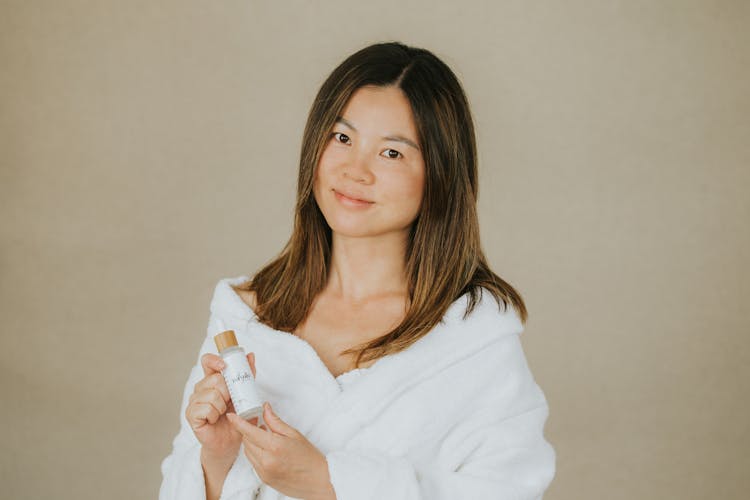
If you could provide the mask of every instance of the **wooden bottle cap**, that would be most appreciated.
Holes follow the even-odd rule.
[[[220,352],[230,347],[238,345],[234,330],[227,330],[214,336],[214,340],[216,344],[218,351]]]

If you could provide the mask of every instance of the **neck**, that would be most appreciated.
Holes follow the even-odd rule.
[[[408,284],[405,273],[406,232],[402,232],[374,237],[352,237],[333,234],[331,262],[328,282],[325,289],[328,294],[344,302],[359,303],[372,299],[396,295],[406,295],[408,291]]]

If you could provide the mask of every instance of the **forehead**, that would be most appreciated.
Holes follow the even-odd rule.
[[[356,90],[352,95],[341,113],[342,117],[359,130],[369,132],[389,134],[404,134],[416,139],[416,126],[410,104],[408,99],[401,89],[393,86],[383,87],[365,86]]]

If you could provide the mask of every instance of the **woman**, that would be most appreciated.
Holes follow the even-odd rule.
[[[549,406],[529,370],[519,341],[527,311],[519,294],[489,268],[481,248],[477,215],[477,158],[473,125],[467,99],[454,73],[431,52],[394,42],[374,44],[351,55],[332,72],[317,94],[304,131],[293,236],[277,258],[253,275],[219,280],[211,302],[208,334],[184,390],[180,431],[162,465],[161,499],[246,498],[363,499],[539,499],[555,474],[555,453],[542,434]],[[265,406],[260,427],[256,419],[247,422],[234,414],[212,338],[223,329],[233,329],[246,352]]]

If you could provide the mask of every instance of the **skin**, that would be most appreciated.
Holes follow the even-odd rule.
[[[316,301],[329,311],[344,310],[371,314],[374,319],[379,309],[382,317],[384,303],[395,312],[408,294],[405,272],[405,251],[410,227],[419,213],[424,189],[425,166],[417,138],[417,130],[408,99],[399,88],[366,86],[357,90],[340,114],[347,123],[336,123],[327,142],[315,174],[313,189],[315,198],[332,231],[332,250],[329,280]],[[265,428],[246,422],[227,408],[231,404],[222,378],[206,371],[208,380],[199,382],[188,410],[196,423],[194,430],[205,447],[202,460],[209,490],[209,475],[214,491],[218,484],[218,493],[242,441],[246,456],[263,482],[287,496],[315,500],[335,499],[325,456],[298,431],[273,412],[269,404],[264,407]],[[336,197],[336,191],[371,201],[366,208],[352,207]],[[206,354],[206,368],[217,370],[217,355]],[[402,136],[417,147],[385,137]],[[242,297],[247,303],[254,303],[254,297]],[[204,408],[207,402],[213,409]]]
[[[200,358],[205,376],[195,385],[186,410],[186,417],[201,445],[201,462],[203,466],[207,500],[219,498],[225,478],[239,451],[242,441],[246,456],[263,482],[288,496],[310,500],[328,500],[336,498],[329,476],[327,462],[324,455],[303,435],[285,422],[274,413],[269,403],[264,403],[264,426],[257,427],[258,418],[247,421],[236,415],[225,381],[221,373],[224,363],[220,356],[208,352]],[[250,352],[247,356],[254,378],[256,374],[254,353]]]
[[[224,368],[224,363],[220,356],[208,352],[201,357],[201,364],[205,376],[196,383],[184,415],[201,445],[201,461],[204,472],[207,499],[215,499],[219,497],[224,480],[239,451],[242,435],[236,430],[227,417],[227,411],[235,412],[225,381],[220,371]],[[249,353],[247,357],[254,377],[256,375],[254,353]],[[258,419],[254,418],[252,422],[256,425]]]
[[[329,280],[323,294],[338,301],[345,306],[358,306],[388,294],[407,294],[404,260],[409,228],[419,213],[424,187],[425,166],[421,151],[401,142],[383,140],[384,136],[401,135],[419,146],[416,126],[407,97],[399,88],[367,86],[357,89],[340,115],[358,130],[353,130],[343,123],[335,124],[316,171],[313,190],[315,198],[332,231],[332,255]],[[374,202],[368,209],[353,209],[345,206],[336,198],[333,189],[358,195]]]
[[[310,343],[334,376],[353,369],[356,356],[339,355],[342,351],[382,335],[400,323],[408,308],[409,296],[404,270],[405,251],[409,230],[419,212],[424,190],[424,162],[417,139],[417,132],[408,99],[399,88],[367,86],[357,90],[340,114],[344,122],[334,124],[315,173],[313,192],[317,203],[332,230],[332,255],[329,280],[323,290],[316,296],[305,320],[295,329],[294,334]],[[371,201],[365,208],[351,207],[337,198],[334,190]],[[383,137],[400,136],[410,141],[412,145]],[[372,360],[359,365],[365,368],[372,364]]]

